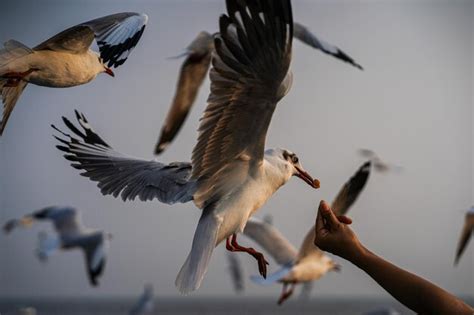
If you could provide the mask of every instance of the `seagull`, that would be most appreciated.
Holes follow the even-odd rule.
[[[391,171],[400,172],[403,170],[403,167],[395,165],[388,163],[380,158],[375,152],[369,149],[368,149],[363,148],[358,150],[359,155],[363,157],[363,158],[367,158],[371,160],[374,170],[375,170],[381,173],[386,173]]]
[[[456,253],[455,261],[455,265],[457,265],[474,231],[474,206],[472,206],[467,212],[465,216],[465,220],[462,232],[461,233]]]
[[[155,154],[159,155],[166,149],[176,136],[184,123],[194,103],[200,88],[205,78],[211,63],[211,55],[215,51],[214,42],[214,37],[218,33],[212,34],[202,30],[198,35],[185,50],[184,54],[179,55],[178,57],[186,56],[180,70],[175,95],[161,130],[160,136],[155,148]],[[352,65],[361,70],[364,70],[361,66],[339,48],[320,39],[310,31],[303,25],[295,22],[293,25],[293,36],[308,45],[314,48]]]
[[[4,106],[3,117],[0,123],[0,136],[2,135],[11,113],[22,92],[28,83],[48,87],[65,88],[84,84],[90,82],[100,73],[105,73],[113,77],[114,73],[110,67],[117,67],[123,64],[143,34],[148,17],[144,14],[132,13],[127,12],[110,15],[79,24],[63,31],[31,49],[23,44],[15,40],[9,40],[4,45],[4,49],[0,50],[0,92]],[[95,39],[99,48],[100,54],[89,48]]]
[[[39,257],[45,259],[53,252],[58,249],[68,250],[76,248],[80,248],[84,252],[86,267],[91,285],[98,286],[98,279],[101,275],[105,267],[106,257],[106,253],[109,241],[112,236],[101,231],[97,231],[86,229],[81,222],[80,212],[76,209],[71,207],[67,207],[51,206],[26,215],[21,218],[8,221],[4,226],[4,232],[8,234],[18,227],[29,227],[37,220],[43,221],[46,220],[52,221],[56,232],[59,236],[57,239],[41,233],[39,237],[39,246],[38,251]]]
[[[149,284],[146,284],[144,288],[144,292],[142,294],[139,299],[130,311],[128,315],[139,315],[152,314],[154,309],[154,290],[153,285]]]
[[[279,282],[283,284],[282,292],[277,304],[280,305],[292,295],[296,284],[302,283],[305,285],[320,278],[330,271],[339,271],[341,267],[314,245],[314,224],[307,233],[301,246],[299,251],[274,227],[263,221],[256,218],[251,218],[247,223],[243,233],[261,245],[275,260],[282,268],[264,279],[255,276],[251,278],[254,282],[264,285],[269,285]],[[343,186],[332,204],[332,209],[338,216],[346,214],[349,209],[362,191],[370,175],[371,162],[367,160],[357,171]]]
[[[201,120],[197,143],[193,150],[191,163],[179,162],[167,164],[128,157],[114,150],[92,129],[84,115],[76,112],[76,116],[82,131],[63,116],[64,124],[72,131],[73,136],[64,132],[56,138],[62,143],[57,148],[66,153],[65,158],[71,161],[74,168],[84,170],[83,175],[97,182],[103,194],[130,200],[137,198],[145,201],[155,199],[168,204],[192,201],[202,212],[194,236],[190,252],[175,281],[178,290],[183,294],[189,294],[200,286],[208,267],[214,248],[226,239],[226,250],[237,252],[246,252],[258,260],[260,275],[266,276],[266,261],[263,255],[254,249],[238,245],[237,233],[242,232],[248,219],[282,186],[293,176],[297,176],[314,188],[319,188],[319,181],[310,176],[303,168],[297,155],[285,149],[265,149],[265,137],[274,111],[278,102],[289,91],[291,80],[290,66],[293,28],[290,0],[227,0],[227,14],[220,17],[220,34],[215,39],[215,51],[211,73],[211,92],[206,109]]]

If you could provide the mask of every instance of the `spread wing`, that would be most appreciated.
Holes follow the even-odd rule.
[[[256,218],[250,218],[247,222],[246,226],[243,232],[247,237],[249,237],[256,242],[268,252],[275,260],[278,264],[283,265],[292,264],[297,256],[296,248],[273,226],[263,221]]]
[[[114,150],[97,134],[93,131],[84,115],[76,112],[76,117],[83,131],[80,130],[66,118],[62,119],[73,135],[67,134],[52,126],[66,138],[54,137],[62,143],[56,147],[60,150],[66,152],[64,156],[67,160],[71,161],[74,168],[85,171],[80,174],[97,182],[102,194],[116,197],[120,195],[123,200],[133,200],[137,197],[143,201],[157,199],[162,202],[169,204],[180,202],[184,203],[192,200],[195,189],[195,182],[189,180],[192,166],[188,163],[180,162],[165,164],[154,161],[149,161],[128,157]]]
[[[371,161],[368,161],[363,164],[351,178],[346,182],[339,192],[332,204],[332,211],[337,215],[342,215],[346,214],[349,209],[354,203],[365,186],[369,177],[371,168]]]
[[[300,262],[304,259],[306,259],[312,257],[321,257],[323,256],[323,252],[314,244],[315,234],[315,226],[313,225],[309,231],[307,233],[300,247],[297,257],[296,262]]]
[[[106,64],[107,62],[109,67],[118,67],[124,63],[135,46],[136,46],[144,31],[148,18],[145,14],[141,14],[130,12],[119,13],[99,18],[74,26],[63,31],[35,47],[34,50],[43,50],[66,51],[74,53],[82,53],[87,51],[95,38],[99,47],[101,57]]]
[[[174,98],[161,131],[160,137],[155,148],[155,154],[161,154],[173,140],[181,128],[185,121],[197,96],[199,89],[205,78],[209,68],[211,60],[211,54],[214,48],[212,35],[206,32],[201,32],[198,36],[187,49],[186,58],[181,67],[180,73]]]
[[[356,62],[349,56],[343,51],[337,47],[317,37],[308,30],[305,26],[295,22],[294,25],[294,37],[297,38],[306,44],[320,50],[325,53],[331,55],[336,58],[343,61],[348,63],[356,67],[361,70],[364,68]]]
[[[224,186],[218,182],[224,180],[236,184],[245,178],[248,172],[256,171],[262,162],[266,135],[276,104],[288,90],[291,76],[287,76],[291,58],[293,26],[290,0],[273,1],[267,0],[251,1],[247,4],[237,0],[227,0],[228,14],[220,17],[220,35],[215,36],[215,48],[210,75],[211,81],[211,93],[208,100],[208,105],[200,122],[198,142],[193,151],[192,158],[193,171],[192,178],[198,180],[198,191],[195,197],[196,204],[202,207],[204,201],[220,199],[220,191],[214,188]]]

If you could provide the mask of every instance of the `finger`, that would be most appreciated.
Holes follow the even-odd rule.
[[[321,201],[318,210],[315,226],[316,226],[316,235],[320,230],[324,229],[324,226],[323,217],[321,213],[321,208],[324,201],[322,199]]]
[[[329,207],[329,205],[324,201],[322,201],[320,205],[320,211],[324,220],[326,220],[326,223],[329,228],[337,227],[339,223],[339,221]]]
[[[341,216],[337,216],[338,221],[344,224],[349,225],[352,223],[352,219],[351,219],[348,217],[344,215],[339,215]]]

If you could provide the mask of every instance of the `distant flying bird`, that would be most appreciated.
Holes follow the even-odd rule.
[[[131,13],[119,13],[96,19],[74,26],[63,31],[42,43],[32,49],[14,40],[7,41],[4,45],[4,49],[0,51],[0,91],[4,106],[3,117],[0,123],[0,136],[2,135],[11,113],[22,92],[29,82],[40,86],[61,88],[75,86],[87,83],[103,72],[113,76],[114,74],[110,67],[118,67],[124,63],[142,35],[148,18],[145,14]],[[99,48],[100,55],[89,48],[95,39]]]
[[[167,165],[154,161],[137,160],[117,152],[92,130],[85,117],[77,113],[77,118],[83,130],[82,132],[64,117],[65,124],[75,135],[62,134],[67,138],[57,138],[63,144],[57,147],[66,153],[65,158],[73,162],[73,168],[84,170],[83,175],[97,182],[103,194],[120,195],[125,200],[138,197],[142,200],[157,199],[168,204],[191,201],[203,211],[196,229],[190,253],[179,273],[175,283],[181,293],[186,294],[198,288],[203,280],[214,248],[224,240],[229,251],[246,252],[258,260],[260,275],[266,276],[266,261],[261,253],[237,244],[237,233],[242,232],[248,219],[283,185],[293,176],[298,176],[313,188],[319,188],[319,181],[311,177],[303,168],[295,154],[283,149],[264,149],[267,130],[278,101],[285,95],[290,87],[291,77],[289,70],[292,42],[292,17],[290,0],[227,0],[228,14],[220,17],[220,35],[215,38],[216,53],[211,71],[211,92],[209,103],[201,121],[198,140],[192,155],[192,163],[172,163]],[[242,19],[242,23],[235,17],[238,11]]]
[[[199,89],[203,83],[211,63],[211,55],[215,51],[213,35],[202,30],[186,49],[185,53],[178,57],[187,56],[181,67],[177,84],[175,95],[161,130],[160,137],[155,148],[155,154],[160,154],[166,149],[176,136],[184,123],[196,99]],[[313,34],[304,26],[295,22],[293,25],[293,36],[306,44],[327,54],[331,55],[362,70],[364,69],[350,57],[337,47],[322,40]]]
[[[245,288],[244,273],[243,267],[241,262],[238,256],[233,254],[232,253],[232,252],[227,251],[226,254],[228,262],[229,273],[230,275],[234,290],[237,294],[239,294],[243,292]]]
[[[111,235],[100,231],[86,229],[81,222],[80,212],[76,209],[71,207],[60,207],[54,206],[42,209],[31,214],[26,215],[19,219],[11,220],[4,225],[4,229],[5,233],[10,233],[13,229],[23,226],[30,226],[34,221],[39,220],[41,221],[48,220],[52,222],[59,238],[50,237],[43,233],[39,237],[39,244],[38,253],[40,258],[46,258],[53,252],[58,249],[67,250],[78,248],[84,251],[86,267],[91,285],[98,286],[98,279],[101,275],[105,267],[106,259],[106,252]]]
[[[467,212],[465,216],[465,220],[458,244],[455,260],[455,265],[457,265],[474,231],[474,206],[472,206]]]
[[[139,299],[130,311],[128,315],[141,315],[152,314],[154,310],[155,306],[154,305],[154,290],[153,285],[149,284],[146,284],[144,288],[144,292],[142,294]]]
[[[278,302],[279,306],[292,295],[295,285],[301,283],[305,284],[318,279],[328,272],[333,270],[338,271],[339,267],[335,262],[314,245],[315,231],[314,225],[309,230],[298,252],[294,246],[274,227],[258,219],[251,218],[247,223],[243,233],[255,241],[265,249],[275,260],[282,268],[265,279],[258,277],[252,277],[253,281],[260,284],[267,285],[273,284],[277,282],[283,283],[283,289]],[[367,161],[358,170],[341,189],[333,203],[332,208],[336,215],[342,215],[346,214],[364,188],[370,174],[371,162]],[[287,291],[287,286],[291,287]]]
[[[399,166],[388,163],[380,158],[375,152],[369,149],[362,148],[364,149],[358,149],[359,155],[360,155],[364,158],[370,159],[375,170],[382,173],[386,173],[390,171],[400,172],[404,169],[400,166]]]

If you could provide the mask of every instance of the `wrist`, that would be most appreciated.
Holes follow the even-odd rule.
[[[351,245],[351,250],[347,252],[347,253],[343,258],[349,261],[358,266],[360,263],[364,261],[369,252],[361,243],[357,242],[357,243],[352,246]]]

